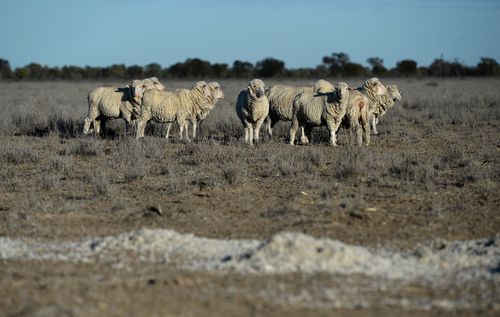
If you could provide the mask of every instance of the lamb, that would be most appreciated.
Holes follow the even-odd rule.
[[[269,112],[269,103],[265,93],[265,83],[259,79],[253,79],[248,85],[246,90],[242,90],[237,97],[236,108],[236,112],[245,130],[245,143],[252,144],[259,141],[259,133],[262,125]]]
[[[142,101],[137,121],[137,127],[136,138],[140,138],[144,137],[144,132],[146,124],[151,120],[159,122],[169,123],[178,122],[181,140],[186,130],[186,139],[189,140],[187,128],[187,122],[194,119],[197,113],[202,113],[207,107],[207,99],[210,92],[206,81],[199,81],[190,89],[179,89],[173,92],[150,90],[145,92]]]
[[[201,110],[201,111],[194,116],[189,119],[192,125],[192,136],[194,140],[196,136],[197,125],[205,119],[209,113],[215,106],[218,100],[224,98],[224,93],[220,88],[220,84],[217,82],[209,82],[208,87],[210,92],[207,98],[206,104]],[[166,139],[168,138],[172,123],[167,123]]]
[[[280,85],[274,85],[265,90],[269,101],[269,114],[265,121],[265,126],[269,136],[272,136],[272,130],[275,124],[279,121],[291,121],[293,116],[293,101],[296,96],[305,91],[312,92],[312,87],[296,87]],[[331,85],[330,83],[324,80],[320,80],[315,84],[322,85]],[[305,141],[304,131],[301,131],[301,139],[304,143]]]
[[[293,102],[293,111],[292,124],[290,130],[290,144],[293,145],[295,140],[295,135],[299,127],[303,127],[307,139],[306,144],[311,138],[312,128],[318,126],[327,126],[330,133],[330,145],[336,146],[336,132],[346,112],[348,100],[350,94],[348,85],[343,82],[338,83],[334,90],[324,88],[324,82],[317,82],[312,92],[306,91],[296,96]]]
[[[395,102],[402,99],[402,95],[401,92],[396,85],[388,85],[387,88],[389,95],[382,98],[382,102],[380,103],[378,108],[371,117],[370,124],[374,134],[378,134],[376,127],[381,116],[385,115],[385,113],[395,105]]]
[[[123,88],[109,87],[99,87],[91,91],[87,97],[89,109],[88,114],[84,121],[83,134],[94,132],[100,135],[101,131],[105,133],[105,124],[108,119],[124,118],[126,125],[126,131],[128,131],[130,123],[137,116],[144,92],[149,89],[164,90],[165,88],[156,77],[153,77],[142,80],[133,80],[130,84]],[[93,124],[93,129],[90,128]]]

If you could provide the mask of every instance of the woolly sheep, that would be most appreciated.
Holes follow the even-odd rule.
[[[133,80],[130,84],[123,88],[109,87],[99,87],[91,91],[87,97],[88,103],[88,115],[84,121],[83,133],[86,134],[93,132],[100,134],[101,131],[105,133],[105,124],[108,119],[124,118],[126,125],[126,131],[128,131],[131,122],[137,116],[144,92],[151,89],[160,90],[164,90],[165,88],[156,77],[141,80]],[[93,130],[90,128],[93,124]]]
[[[237,98],[236,109],[237,114],[245,130],[245,142],[252,144],[254,140],[258,143],[260,129],[269,112],[269,103],[265,93],[265,83],[259,79],[253,79],[248,85],[246,90],[241,91]]]
[[[371,117],[370,123],[374,134],[378,134],[376,127],[381,116],[382,116],[390,109],[395,106],[395,102],[402,99],[402,95],[401,92],[396,85],[387,85],[387,89],[389,93],[388,96],[384,96],[382,99],[377,110],[373,114]]]
[[[293,106],[293,113],[292,124],[290,130],[290,144],[293,145],[295,140],[295,135],[299,127],[303,127],[307,141],[311,139],[312,128],[319,126],[327,126],[330,134],[330,144],[336,147],[336,132],[346,112],[348,99],[350,94],[348,85],[343,82],[338,83],[334,90],[330,89],[323,89],[323,82],[318,82],[315,86],[312,92],[307,91],[300,94],[294,99]]]
[[[217,81],[208,83],[209,93],[207,97],[206,105],[202,108],[200,112],[196,113],[195,116],[190,118],[189,121],[192,125],[192,136],[194,140],[196,138],[197,126],[200,123],[206,118],[209,113],[215,106],[218,100],[224,98],[224,94],[220,87],[220,85]],[[168,138],[170,131],[172,123],[167,123],[166,139]]]
[[[356,144],[361,145],[364,139],[366,145],[369,145],[370,141],[370,119],[373,113],[376,112],[381,101],[388,93],[387,88],[382,84],[378,78],[371,78],[366,80],[362,87],[355,89],[350,89],[348,103],[346,113],[342,121],[341,127],[348,129],[354,129],[356,134]],[[328,91],[328,85],[323,85],[323,92]]]
[[[269,105],[269,114],[265,121],[265,126],[269,136],[272,136],[272,130],[275,124],[279,121],[291,121],[293,116],[293,101],[296,96],[303,92],[307,91],[311,92],[313,87],[298,87],[279,85],[275,85],[266,89],[266,96],[268,97]],[[322,86],[324,85],[335,88],[330,83],[324,80],[318,80],[315,85]],[[307,143],[303,129],[301,130],[301,140],[303,143]]]
[[[189,139],[187,128],[187,124],[188,120],[193,120],[197,113],[205,111],[207,102],[207,98],[209,94],[209,89],[206,81],[199,81],[190,89],[179,89],[173,92],[150,90],[145,92],[142,101],[137,121],[137,129],[136,138],[144,137],[145,126],[150,120],[154,120],[158,122],[169,123],[177,122],[180,133],[180,138],[183,138],[184,131],[186,131],[186,139]]]

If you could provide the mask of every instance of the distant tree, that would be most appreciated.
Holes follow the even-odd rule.
[[[37,63],[31,63],[26,66],[29,70],[29,79],[34,80],[40,80],[44,79],[44,71],[43,66]]]
[[[326,77],[330,75],[330,72],[326,65],[322,64],[320,64],[314,69],[313,73],[313,77]]]
[[[145,77],[159,77],[161,76],[162,68],[160,64],[156,63],[151,63],[147,65],[146,64],[144,73]]]
[[[383,66],[384,61],[382,58],[376,57],[371,57],[367,59],[367,63],[372,67],[371,70],[372,73],[377,76],[381,76],[386,74],[387,73],[387,69]]]
[[[211,72],[214,77],[219,78],[223,78],[227,77],[229,72],[228,65],[224,63],[216,63],[211,65]]]
[[[235,60],[233,64],[231,71],[232,76],[242,78],[248,78],[254,76],[255,70],[255,69],[252,63],[238,60]]]
[[[143,67],[137,65],[133,65],[128,67],[127,68],[125,74],[128,79],[142,79],[144,76],[144,71]]]
[[[351,62],[346,62],[342,67],[342,75],[345,76],[358,77],[366,74],[370,71],[364,67],[360,64]]]
[[[78,66],[68,65],[70,66],[63,66],[61,70],[61,77],[62,79],[73,80],[79,80],[83,78],[84,70],[84,69]]]
[[[13,74],[9,61],[4,59],[0,59],[0,79],[9,79],[13,77]]]
[[[491,58],[481,57],[481,59],[477,66],[477,71],[478,75],[485,76],[489,76],[496,75],[500,74],[500,70],[499,65],[495,59]]]
[[[105,77],[114,78],[118,79],[119,78],[124,78],[126,73],[126,66],[123,64],[113,64],[105,69],[104,74],[105,72]]]
[[[84,70],[83,71],[83,78],[88,79],[97,79],[103,77],[103,69],[99,67],[97,67],[85,66]]]
[[[45,75],[47,79],[53,80],[57,80],[61,79],[61,70],[57,67],[46,68],[46,73]]]
[[[456,60],[452,62],[446,61],[441,58],[439,59],[435,59],[428,68],[427,75],[434,76],[446,77],[455,76],[462,76],[467,72],[467,67]]]
[[[272,77],[284,75],[285,71],[286,71],[285,67],[285,63],[283,61],[273,58],[266,58],[256,63],[256,67],[257,75],[261,77]]]
[[[207,77],[211,75],[211,66],[209,62],[202,60],[198,58],[191,59],[187,59],[184,63],[177,63],[173,65],[169,68],[169,73],[174,77],[182,78],[189,77]]]
[[[343,76],[343,71],[342,73],[343,68],[346,64],[350,62],[350,59],[348,54],[341,52],[336,53],[334,52],[331,56],[327,56],[323,57],[323,62],[327,67],[329,69],[330,75],[335,76]]]
[[[29,78],[30,72],[29,68],[27,67],[19,67],[15,69],[14,74],[14,78],[18,80],[24,80]]]
[[[416,75],[417,73],[417,63],[416,61],[405,59],[407,60],[402,60],[396,63],[396,71],[401,75],[405,76],[409,76]]]

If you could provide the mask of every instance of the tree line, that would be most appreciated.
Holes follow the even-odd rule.
[[[31,63],[25,66],[12,69],[8,60],[0,59],[0,79],[15,80],[75,80],[98,79],[131,79],[156,76],[162,78],[239,78],[262,77],[312,78],[329,77],[401,76],[406,77],[420,76],[443,77],[488,76],[500,76],[500,66],[494,58],[482,57],[476,66],[466,65],[456,60],[448,61],[441,58],[436,59],[428,66],[419,66],[416,61],[409,59],[399,60],[394,68],[385,68],[383,58],[373,57],[367,59],[368,67],[350,60],[349,54],[341,52],[336,52],[328,56],[323,57],[322,63],[313,68],[301,68],[289,69],[285,67],[285,62],[274,58],[266,58],[254,64],[245,61],[236,60],[231,66],[224,63],[213,63],[197,58],[191,58],[164,68],[159,63],[151,63],[145,66],[117,64],[106,67],[76,66],[50,67],[35,63]]]

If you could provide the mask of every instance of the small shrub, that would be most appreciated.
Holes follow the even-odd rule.
[[[0,162],[11,163],[15,164],[30,163],[36,163],[40,161],[40,155],[30,147],[26,145],[20,144],[8,144],[8,145],[0,149]]]
[[[60,180],[60,176],[61,175],[50,172],[44,171],[42,175],[41,184],[41,188],[46,191],[49,191],[55,188],[59,185]]]
[[[99,171],[100,172],[95,173],[92,179],[92,183],[95,196],[99,197],[100,196],[104,196],[108,195],[109,191],[109,186],[107,178],[104,173]]]
[[[82,140],[78,140],[78,142],[68,149],[65,149],[60,152],[61,155],[68,155],[89,156],[96,156],[99,154],[100,150],[100,145],[97,140],[93,140],[83,139]]]

